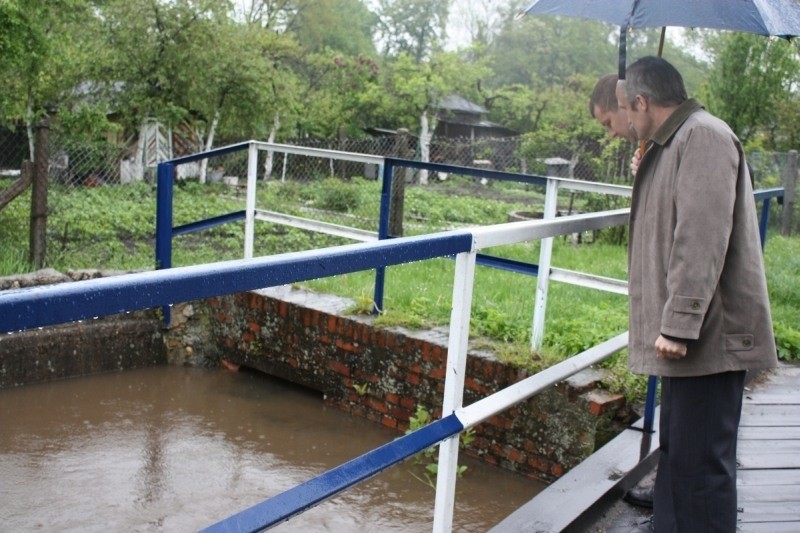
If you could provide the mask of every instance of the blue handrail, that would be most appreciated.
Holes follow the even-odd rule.
[[[202,531],[209,533],[244,532],[255,532],[271,527],[307,510],[346,489],[379,473],[387,468],[424,450],[447,438],[459,434],[465,427],[456,415],[452,414],[362,455],[327,472],[212,525]]]

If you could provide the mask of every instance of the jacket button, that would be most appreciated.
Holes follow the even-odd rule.
[[[690,306],[692,310],[697,310],[700,308],[700,304],[697,302],[692,302],[691,306]]]
[[[750,339],[743,339],[742,343],[744,347],[750,347],[752,344],[752,340]]]

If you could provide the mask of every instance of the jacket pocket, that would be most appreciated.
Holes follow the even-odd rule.
[[[751,334],[732,334],[730,335],[725,335],[725,346],[727,351],[748,351],[753,349],[754,345],[754,336]]]

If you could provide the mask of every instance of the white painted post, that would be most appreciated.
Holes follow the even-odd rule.
[[[540,350],[543,341],[548,290],[552,255],[553,237],[541,239],[540,246],[540,254],[538,268],[537,284],[534,307],[531,343],[531,350]],[[543,216],[545,220],[555,218],[557,208],[558,180],[548,178]]]
[[[454,282],[448,346],[442,416],[448,416],[462,406],[466,366],[471,308],[477,252],[473,251],[457,254]],[[440,443],[433,529],[433,533],[449,533],[452,529],[459,442],[459,434]]]
[[[244,250],[244,258],[249,259],[253,257],[254,241],[255,212],[258,152],[256,144],[250,143],[248,150],[247,185],[246,198],[245,237]]]

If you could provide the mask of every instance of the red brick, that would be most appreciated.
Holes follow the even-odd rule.
[[[366,404],[374,410],[383,414],[388,414],[389,410],[388,406],[383,402],[375,398],[369,398]]]
[[[411,410],[409,411],[414,411],[416,407],[416,403],[413,399],[406,397],[404,397],[400,399],[400,405],[406,409]]]
[[[260,332],[261,328],[260,324],[256,322],[249,322],[248,326],[250,330],[254,333],[258,334]]]
[[[419,385],[421,381],[420,378],[419,374],[409,373],[407,374],[406,375],[406,381],[411,384],[415,385]]]
[[[394,393],[386,393],[384,396],[386,400],[389,404],[396,405],[399,403],[400,398],[398,394]]]
[[[522,453],[517,449],[513,447],[509,447],[506,457],[511,461],[515,463],[524,463],[524,457]]]
[[[422,360],[427,362],[431,360],[431,357],[430,344],[426,342],[425,341],[422,345]]]
[[[329,315],[327,321],[327,328],[330,333],[336,333],[336,325],[337,317],[334,315]]]
[[[442,380],[445,378],[445,369],[440,367],[435,367],[437,368],[433,368],[428,372],[428,376],[433,379]]]
[[[361,353],[363,350],[357,343],[347,342],[341,339],[337,339],[336,344],[337,348],[352,353]]]
[[[564,473],[564,468],[562,465],[558,464],[553,464],[551,468],[550,467],[550,472],[554,475],[558,477],[562,476]]]
[[[396,428],[397,426],[397,421],[390,417],[386,417],[386,416],[381,420],[382,425],[392,428]]]
[[[350,370],[348,366],[339,361],[332,359],[328,361],[328,368],[339,374],[346,376],[350,376]]]

